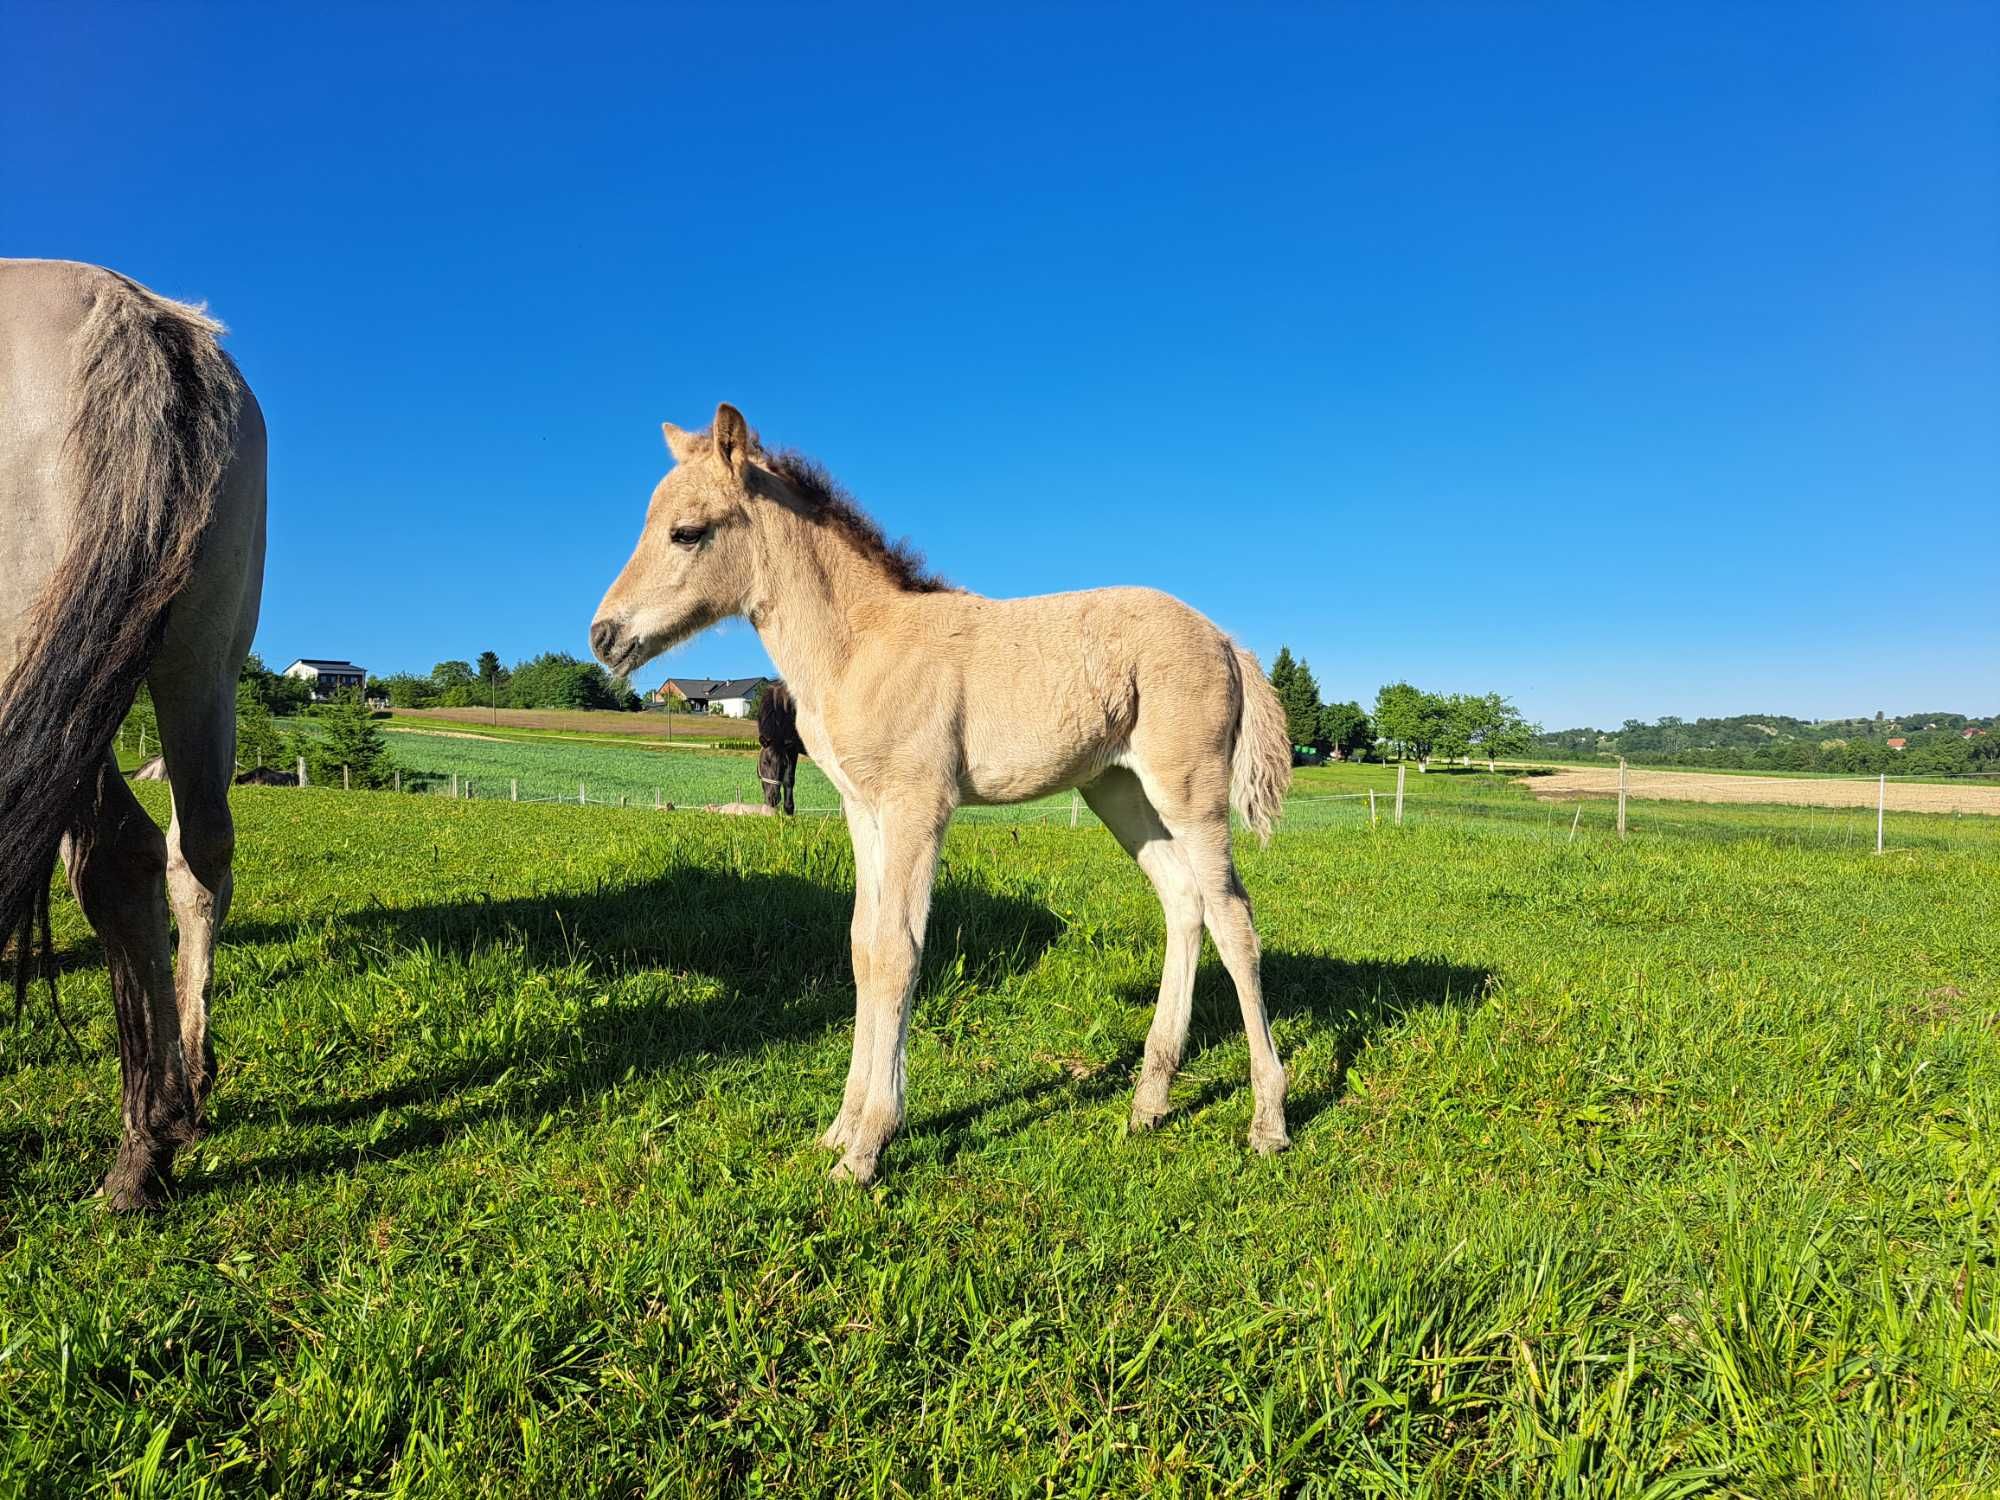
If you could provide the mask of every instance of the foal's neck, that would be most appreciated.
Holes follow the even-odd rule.
[[[798,705],[817,715],[836,689],[865,626],[857,619],[861,607],[899,593],[885,573],[831,528],[775,506],[763,526],[760,597],[749,618]]]

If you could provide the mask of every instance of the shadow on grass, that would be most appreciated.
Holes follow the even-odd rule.
[[[1471,1009],[1483,1003],[1496,977],[1490,970],[1428,957],[1402,961],[1352,960],[1275,950],[1263,953],[1261,968],[1267,1014],[1274,1025],[1289,1018],[1308,1018],[1322,1040],[1330,1040],[1337,1060],[1331,1074],[1316,1087],[1291,1086],[1286,1103],[1287,1124],[1294,1135],[1343,1097],[1351,1062],[1381,1033],[1413,1015],[1432,1010]],[[1233,985],[1219,962],[1211,959],[1200,966],[1183,1072],[1209,1049],[1239,1043],[1244,1035],[1241,1013]],[[1207,1081],[1193,1097],[1175,1096],[1176,1114],[1197,1113],[1228,1093],[1249,1088],[1248,1072]],[[1149,987],[1129,987],[1122,996],[1130,1004],[1151,1006],[1157,992]]]
[[[405,907],[372,906],[306,922],[232,925],[233,942],[289,942],[326,931],[368,955],[425,952],[463,961],[485,950],[508,950],[530,971],[555,972],[586,965],[590,984],[613,992],[626,980],[669,974],[711,979],[699,999],[613,998],[585,1005],[580,1016],[531,1027],[510,1045],[464,1057],[419,1058],[417,1074],[355,1094],[285,1103],[231,1099],[227,1069],[211,1106],[213,1130],[253,1121],[342,1128],[380,1117],[389,1122],[364,1136],[265,1157],[202,1177],[190,1186],[217,1186],[240,1180],[281,1180],[350,1169],[358,1158],[385,1159],[428,1148],[495,1117],[534,1117],[575,1104],[617,1083],[818,1037],[852,1022],[854,995],[848,957],[852,891],[782,874],[742,874],[690,864],[651,880],[499,901],[473,899]],[[924,967],[925,987],[944,976],[990,989],[1033,969],[1061,930],[1046,907],[947,878],[936,889]]]

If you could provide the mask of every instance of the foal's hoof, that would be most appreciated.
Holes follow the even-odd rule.
[[[1262,1156],[1273,1155],[1288,1149],[1291,1143],[1288,1133],[1281,1126],[1274,1129],[1254,1127],[1249,1136],[1249,1144],[1253,1151]]]
[[[1163,1124],[1171,1111],[1164,1108],[1154,1109],[1135,1104],[1128,1119],[1128,1131],[1134,1135],[1153,1131]]]

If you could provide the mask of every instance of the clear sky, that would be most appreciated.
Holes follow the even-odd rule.
[[[259,650],[423,671],[439,658],[577,651],[666,461],[657,423],[703,424],[726,397],[773,441],[813,453],[955,582],[995,595],[1146,582],[1190,600],[1267,659],[1284,643],[1311,662],[1328,697],[1362,698],[1399,675],[1440,690],[1503,690],[1549,728],[1671,713],[2000,711],[2000,8],[1984,5],[1340,5],[1084,8],[429,6],[211,7],[12,1],[0,119],[0,253],[98,260],[221,315],[271,425],[271,548]],[[713,630],[639,675],[758,672],[766,659],[745,624]]]

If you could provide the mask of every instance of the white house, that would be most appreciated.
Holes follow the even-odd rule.
[[[730,717],[745,718],[752,714],[755,695],[773,680],[763,677],[748,677],[735,679],[666,679],[650,696],[654,702],[695,713],[719,713]]]
[[[363,689],[367,676],[364,668],[343,660],[299,659],[283,670],[283,675],[312,683],[312,696],[315,701],[324,701],[332,698],[342,691]]]

